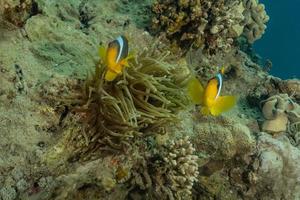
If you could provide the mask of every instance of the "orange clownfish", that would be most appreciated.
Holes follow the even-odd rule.
[[[221,91],[223,82],[222,74],[218,73],[216,77],[210,79],[207,84],[205,88],[202,85],[199,80],[195,77],[193,77],[190,81],[188,85],[188,91],[189,95],[194,103],[197,105],[201,105],[202,106],[201,110],[200,110],[202,114],[207,115],[212,114],[210,115],[216,116],[220,115],[220,114],[229,110],[235,105],[237,100],[235,96],[220,96]]]
[[[99,54],[107,68],[107,70],[105,74],[105,80],[108,81],[113,81],[118,75],[122,74],[124,67],[128,67],[129,66],[128,61],[128,59],[132,58],[132,56],[128,56],[128,41],[125,36],[119,36],[113,41],[109,43],[107,49],[106,49],[102,45],[99,49]]]

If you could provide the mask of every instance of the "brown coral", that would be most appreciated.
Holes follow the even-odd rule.
[[[269,21],[269,17],[266,12],[265,9],[264,5],[258,2],[258,0],[244,0],[243,2],[245,9],[244,13],[245,19],[244,23],[245,23],[244,31],[243,31],[249,42],[252,43],[256,40],[260,38],[264,33],[266,28],[265,24]]]
[[[286,131],[287,129],[288,121],[292,123],[294,123],[299,122],[300,116],[300,106],[296,103],[286,94],[279,94],[271,97],[261,102],[264,103],[262,110],[263,114],[266,119],[263,124],[262,126],[262,130],[265,131],[273,133],[275,132],[279,132]]]
[[[194,155],[195,151],[188,137],[184,137],[176,141],[173,140],[163,147],[159,147],[155,150],[156,154],[152,154],[144,157],[133,173],[134,177],[131,184],[132,184],[141,189],[146,191],[147,196],[150,196],[154,199],[192,199],[192,190],[193,184],[197,181],[198,173],[198,157]],[[134,193],[130,192],[131,196]]]
[[[4,1],[0,3],[1,8],[0,9],[0,13],[4,19],[16,26],[21,27],[23,26],[28,18],[39,13],[40,12],[38,6],[38,4],[33,0],[19,0],[21,1],[11,0],[13,1],[4,0]]]
[[[262,4],[249,3],[248,1],[236,0],[228,0],[216,1],[210,0],[206,1],[200,0],[170,1],[166,1],[158,0],[153,7],[153,11],[156,15],[152,22],[152,32],[164,32],[167,38],[173,43],[177,44],[181,49],[189,49],[191,46],[202,49],[209,55],[213,55],[220,51],[223,52],[227,52],[231,50],[234,40],[243,34],[245,34],[250,42],[252,42],[261,36],[266,26],[264,24],[269,20]],[[254,18],[251,22],[252,16]]]

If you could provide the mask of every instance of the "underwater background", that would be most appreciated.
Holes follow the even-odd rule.
[[[265,4],[266,10],[270,17],[267,27],[266,32],[263,37],[254,44],[255,51],[264,59],[270,59],[273,65],[270,73],[274,75],[284,79],[291,78],[300,78],[300,65],[298,61],[298,57],[300,56],[300,37],[298,37],[300,34],[300,25],[299,21],[300,17],[299,6],[300,8],[300,2],[290,0],[284,1],[274,1],[262,0],[261,2]]]
[[[284,200],[300,200],[300,84],[297,60],[298,29],[295,17],[289,14],[297,12],[295,2],[281,4],[274,1],[243,0],[35,0],[0,0],[0,200]]]

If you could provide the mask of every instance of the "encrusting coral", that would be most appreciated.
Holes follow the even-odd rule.
[[[191,46],[202,49],[209,55],[214,55],[217,51],[225,52],[229,52],[234,44],[234,40],[243,34],[247,36],[249,42],[252,42],[260,37],[263,33],[266,27],[265,24],[269,19],[264,10],[264,6],[255,0],[243,0],[203,1],[190,0],[184,1],[167,1],[157,0],[152,9],[156,16],[153,18],[151,30],[155,33],[163,32],[172,43],[183,49],[189,49]]]

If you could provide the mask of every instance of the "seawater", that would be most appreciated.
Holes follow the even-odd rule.
[[[260,0],[260,2],[265,4],[266,10],[270,18],[270,19],[267,25],[267,29],[265,33],[261,39],[257,40],[254,44],[254,48],[257,53],[264,59],[270,59],[273,65],[270,72],[272,75],[277,76],[283,79],[294,78],[300,79],[300,14],[299,10],[300,6],[300,0],[286,0],[282,1],[278,0],[273,1],[267,0]]]

